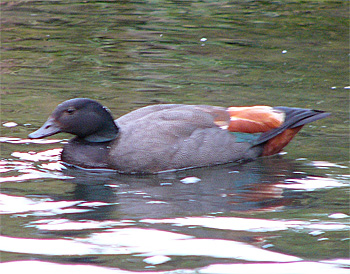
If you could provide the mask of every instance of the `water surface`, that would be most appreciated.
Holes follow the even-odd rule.
[[[0,244],[2,272],[25,271],[35,273],[84,271],[90,273],[307,273],[345,273],[349,267],[349,229],[348,88],[348,1],[28,1],[2,1],[1,108],[1,182],[0,208],[2,225]],[[208,104],[221,106],[266,104],[322,109],[332,113],[331,117],[306,126],[286,149],[287,153],[241,165],[229,165],[145,176],[128,176],[107,172],[91,172],[75,169],[67,169],[58,161],[62,145],[71,136],[62,134],[43,140],[28,140],[26,135],[41,125],[59,102],[76,97],[91,97],[108,106],[116,117],[142,106],[158,103]]]

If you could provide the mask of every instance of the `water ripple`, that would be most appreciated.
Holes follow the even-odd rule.
[[[217,239],[199,239],[189,235],[153,229],[131,228],[125,228],[121,229],[114,229],[101,233],[93,233],[89,238],[63,239],[30,239],[1,236],[0,239],[2,243],[0,250],[8,252],[16,252],[30,254],[57,255],[72,255],[115,254],[136,254],[147,257],[159,255],[166,256],[203,256],[217,258],[237,259],[249,261],[272,262],[291,262],[300,261],[301,259],[297,257],[263,249],[244,243],[229,240]]]
[[[30,260],[32,261],[26,261],[8,262],[0,264],[0,271],[3,273],[11,273],[22,272],[28,269],[35,269],[35,273],[38,274],[75,272],[88,274],[92,273],[107,274],[140,274],[144,273],[151,274],[176,274],[180,273],[193,274],[239,274],[243,273],[248,274],[278,274],[282,273],[287,274],[307,274],[315,272],[319,274],[348,274],[348,269],[338,267],[332,261],[314,262],[305,261],[301,262],[275,263],[265,263],[261,264],[253,263],[247,263],[241,264],[237,263],[233,264],[211,264],[205,267],[194,269],[181,269],[166,271],[129,271],[116,268],[109,268],[100,266],[77,264],[63,264],[48,262]],[[350,263],[348,260],[345,265],[349,267]]]

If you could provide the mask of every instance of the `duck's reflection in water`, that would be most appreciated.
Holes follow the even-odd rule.
[[[170,218],[188,216],[200,216],[208,214],[249,213],[261,211],[274,211],[290,205],[296,205],[298,200],[303,194],[299,192],[287,191],[279,186],[288,179],[307,177],[304,173],[298,170],[298,162],[274,157],[239,165],[229,165],[195,169],[155,175],[138,176],[134,175],[121,175],[114,172],[89,172],[77,169],[66,169],[66,174],[75,178],[71,180],[75,185],[74,195],[75,199],[84,201],[105,203],[105,206],[98,206],[93,210],[79,214],[74,214],[74,218],[99,220],[114,219],[124,219],[135,220],[147,218]]]

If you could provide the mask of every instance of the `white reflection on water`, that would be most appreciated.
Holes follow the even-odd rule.
[[[148,264],[155,265],[162,264],[166,262],[171,260],[171,258],[167,256],[161,255],[155,255],[157,256],[152,256],[145,259],[143,261],[147,263]]]
[[[310,221],[288,220],[275,220],[257,219],[249,218],[227,217],[185,217],[187,218],[163,219],[147,219],[141,220],[141,222],[153,224],[161,223],[166,224],[174,224],[180,226],[198,226],[216,229],[220,229],[238,231],[261,232],[278,231],[290,229],[295,229],[299,230],[304,229],[315,229],[333,231],[345,230],[350,228],[348,225],[336,222],[314,222]]]
[[[80,231],[86,229],[92,229],[109,228],[119,226],[131,225],[135,222],[131,220],[114,221],[112,220],[103,221],[83,220],[77,221],[73,221],[66,219],[44,219],[32,222],[25,227],[34,227],[41,230],[53,231],[74,230],[78,230]]]
[[[111,269],[103,267],[93,266],[89,265],[69,264],[62,264],[45,262],[35,261],[18,261],[16,262],[9,262],[0,264],[0,269],[1,273],[25,273],[46,274],[48,273],[52,274],[73,273],[96,274],[96,273],[101,274],[123,274],[140,273],[142,272],[137,272],[123,271],[119,269]],[[28,270],[35,270],[29,273]],[[146,272],[150,274],[150,272]]]
[[[281,263],[277,264],[273,263],[259,264],[219,264],[211,265],[200,270],[199,273],[208,274],[233,274],[237,273],[252,274],[260,273],[258,274],[281,274],[279,273],[288,274],[302,274],[306,273],[329,274],[342,274],[348,273],[348,270],[335,267],[333,265],[326,263],[322,263],[310,262],[304,261],[306,262]]]
[[[4,127],[9,127],[7,128],[16,127],[18,124],[14,122],[13,122],[6,122],[2,124]]]
[[[320,235],[326,231],[340,231],[350,229],[349,225],[337,222],[304,221],[294,220],[273,220],[231,217],[185,217],[187,218],[163,219],[146,219],[140,220],[141,223],[156,224],[171,224],[177,226],[194,226],[225,230],[255,232],[262,232],[281,231],[289,229],[299,230],[311,230],[310,234]],[[111,221],[94,221],[90,220],[74,221],[63,219],[43,219],[37,221],[31,222],[28,226],[37,228],[41,230],[55,231],[68,230],[78,230],[100,228],[109,228],[119,226],[132,225],[137,223],[131,220]]]
[[[60,171],[65,168],[59,161],[59,156],[62,150],[61,148],[56,148],[48,150],[39,152],[13,152],[11,155],[21,160],[22,161],[2,160],[0,162],[0,173],[3,173],[0,179],[0,183],[5,182],[17,182],[30,180],[37,179],[47,178],[62,179],[68,179],[72,177],[63,175]],[[39,161],[47,161],[39,166],[42,170],[40,170],[32,164]],[[20,174],[13,176],[13,173],[8,172],[13,172],[14,171]],[[9,175],[7,177],[5,173],[9,173]]]
[[[311,273],[324,274],[348,274],[348,269],[336,267],[332,261],[316,262],[310,262],[306,261],[300,262],[278,263],[256,263],[234,264],[213,264],[202,268],[194,269],[179,269],[171,271],[158,271],[154,272],[146,271],[129,271],[113,268],[109,268],[97,266],[76,264],[62,264],[38,261],[17,261],[15,262],[9,262],[0,264],[0,269],[1,273],[12,273],[21,272],[28,273],[29,268],[36,271],[29,273],[41,274],[45,274],[49,273],[54,274],[68,273],[101,274],[140,274],[144,273],[151,274],[177,274],[181,273],[192,274],[254,274],[258,273],[261,274],[307,274]],[[350,265],[350,261],[346,261],[344,265],[345,267]]]
[[[11,161],[1,160],[0,163],[0,173],[3,173],[16,170],[21,170],[29,168],[32,166],[31,163],[21,162],[23,161]]]
[[[260,232],[277,231],[286,230],[290,228],[300,228],[310,223],[305,221],[291,220],[277,220],[255,219],[232,217],[185,217],[187,218],[163,219],[145,219],[140,221],[142,222],[156,224],[158,223],[173,224],[180,226],[198,226],[210,228],[219,229],[239,231]]]
[[[22,160],[38,162],[36,161],[57,161],[60,159],[60,155],[62,150],[61,148],[54,148],[56,149],[45,150],[47,151],[36,152],[32,151],[28,152],[13,152],[11,155]]]
[[[312,161],[311,164],[316,167],[321,169],[325,169],[332,168],[332,167],[345,169],[349,168],[349,167],[342,165],[337,164],[325,161]]]
[[[24,139],[13,137],[0,137],[0,144],[1,142],[5,143],[20,144],[26,144],[30,143],[35,144],[50,144],[62,142],[62,140],[54,139]]]
[[[31,199],[24,197],[11,196],[4,194],[0,194],[0,214],[6,214],[23,213],[32,212],[30,215],[40,216],[57,215],[57,214],[70,213],[86,212],[88,209],[71,208],[77,205],[82,201],[54,201],[46,199]]]
[[[73,177],[71,177],[62,175],[61,173],[42,171],[40,171],[36,169],[32,168],[25,168],[18,170],[18,172],[23,173],[25,174],[20,174],[17,176],[13,176],[1,177],[0,179],[0,183],[7,182],[19,182],[28,180],[39,179],[47,178],[56,179],[69,179]],[[8,169],[8,167],[4,167],[4,169]]]
[[[8,252],[14,252],[30,254],[57,255],[72,255],[115,254],[133,254],[139,256],[154,256],[158,255],[167,256],[203,256],[217,258],[237,259],[249,261],[272,262],[289,262],[302,260],[300,258],[258,248],[248,244],[229,240],[215,239],[197,239],[192,236],[183,234],[153,229],[131,228],[125,228],[121,229],[114,229],[107,232],[93,234],[88,239],[77,238],[73,240],[69,239],[30,239],[7,237],[4,236],[0,237],[1,245],[0,250]]]
[[[64,167],[59,161],[62,148],[55,148],[38,152],[31,151],[25,152],[20,152],[16,151],[11,153],[10,155],[20,160],[0,160],[0,173],[3,173],[2,178],[0,178],[0,182],[16,182],[37,179],[43,178],[66,179],[71,178],[54,171],[61,171]],[[62,140],[46,139],[25,139],[10,137],[0,137],[0,143],[25,144],[31,143],[38,144],[50,144],[62,142]],[[41,170],[34,166],[32,163],[42,161],[47,162],[40,165]],[[21,174],[14,176],[12,172],[8,177],[6,173],[13,171]]]
[[[78,255],[97,254],[101,254],[102,249],[99,249],[96,245],[65,239],[31,239],[8,237],[4,236],[0,236],[1,247],[0,248],[2,251],[11,252],[16,252],[24,254],[32,254],[55,255]]]
[[[326,178],[314,176],[307,176],[306,178],[300,179],[293,179],[285,180],[283,183],[274,185],[277,187],[288,189],[310,191],[314,191],[314,190],[330,188],[343,187],[348,185],[338,180],[331,178]]]

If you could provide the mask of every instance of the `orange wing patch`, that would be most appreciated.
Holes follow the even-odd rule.
[[[272,129],[277,128],[282,125],[285,119],[285,113],[280,111],[276,110],[269,106],[251,106],[247,107],[230,107],[227,109],[230,115],[230,123],[227,129],[232,132],[257,133],[262,132],[266,132]]]

